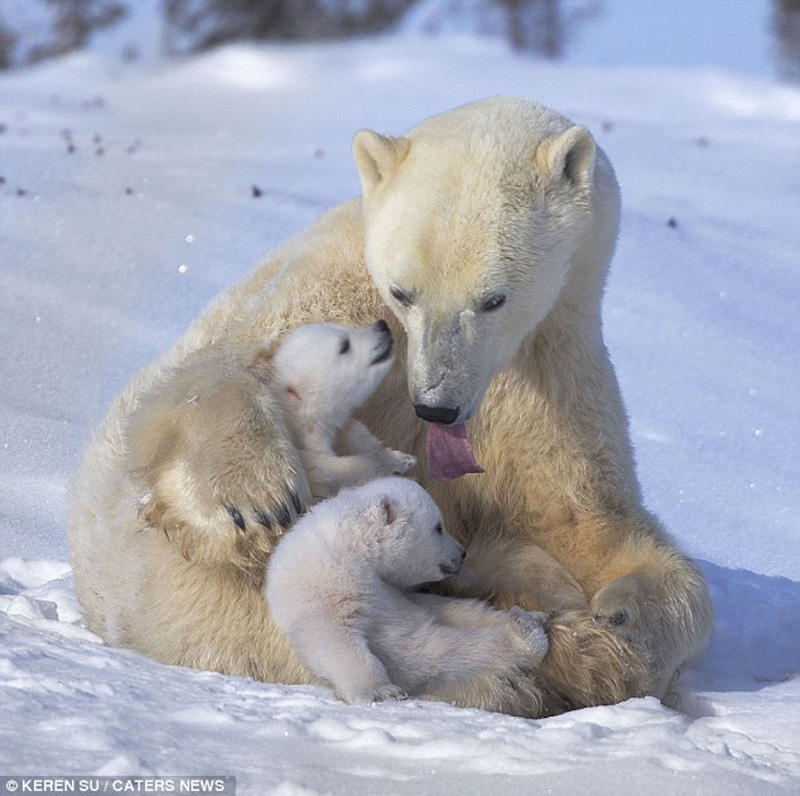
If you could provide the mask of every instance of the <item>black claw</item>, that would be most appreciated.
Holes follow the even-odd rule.
[[[257,522],[264,527],[268,531],[272,529],[272,522],[267,514],[263,510],[259,509],[254,509],[254,513],[256,517]]]
[[[244,531],[246,528],[246,524],[244,519],[240,511],[234,507],[226,507],[227,510],[231,518],[234,523],[240,530]]]
[[[626,623],[628,620],[628,613],[623,609],[613,614],[608,620],[609,624],[613,626],[619,626]]]
[[[298,515],[302,513],[302,505],[298,495],[294,490],[290,491],[290,496],[293,504]]]
[[[277,506],[274,512],[277,523],[284,528],[288,527],[291,521],[291,515],[287,506],[283,502]]]

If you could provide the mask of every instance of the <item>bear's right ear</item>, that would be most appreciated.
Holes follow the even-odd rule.
[[[540,143],[535,152],[535,163],[541,171],[552,180],[564,180],[576,187],[587,187],[591,185],[596,157],[596,146],[591,135],[584,127],[572,126],[563,132],[545,139]]]
[[[393,173],[405,158],[409,150],[411,143],[407,138],[383,136],[373,131],[364,129],[357,132],[353,139],[352,148],[353,155],[359,174],[363,195],[367,196],[370,192]]]
[[[395,507],[389,498],[385,497],[381,501],[380,506],[381,516],[385,525],[389,525],[393,523],[397,516]]]

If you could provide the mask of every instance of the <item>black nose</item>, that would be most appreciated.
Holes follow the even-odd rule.
[[[459,415],[459,408],[439,407],[433,407],[422,404],[415,404],[414,408],[418,417],[427,422],[435,423],[445,425],[453,424]]]
[[[390,331],[388,325],[384,319],[380,319],[376,321],[372,328],[377,331],[384,332]]]
[[[462,561],[466,558],[467,555],[467,551],[464,549],[462,549],[461,553],[461,557]]]

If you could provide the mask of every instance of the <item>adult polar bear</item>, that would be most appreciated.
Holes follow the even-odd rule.
[[[265,562],[278,532],[308,495],[306,479],[277,407],[261,396],[269,365],[257,362],[243,375],[231,362],[246,345],[279,340],[289,329],[312,320],[364,325],[388,314],[399,343],[397,362],[360,417],[384,444],[419,456],[419,480],[435,497],[452,532],[467,548],[475,582],[469,591],[500,606],[549,611],[550,652],[535,675],[509,664],[509,689],[534,676],[544,713],[651,693],[662,697],[678,665],[703,647],[711,628],[711,608],[703,578],[642,506],[621,399],[601,333],[601,295],[618,232],[619,192],[610,164],[586,131],[538,103],[495,97],[430,118],[399,139],[361,131],[352,145],[364,196],[332,209],[307,230],[272,253],[253,274],[212,304],[171,351],[132,380],[95,434],[76,484],[69,528],[76,584],[89,626],[107,641],[142,651],[158,660],[289,683],[313,681],[271,622],[260,592]],[[450,477],[472,467],[464,423],[484,473],[446,482],[432,478],[424,449],[437,470]],[[477,689],[460,701],[493,708]],[[506,703],[504,709],[525,714],[530,708]],[[232,507],[244,521],[232,523]]]

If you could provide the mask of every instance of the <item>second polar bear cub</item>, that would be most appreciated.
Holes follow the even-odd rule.
[[[466,553],[461,545],[445,531],[439,509],[426,491],[413,481],[389,476],[356,488],[347,489],[311,509],[280,542],[269,563],[265,596],[275,624],[286,633],[303,663],[348,702],[361,703],[411,696],[452,701],[477,680],[498,681],[509,658],[519,660],[532,669],[542,661],[548,647],[543,614],[528,613],[515,606],[510,612],[498,611],[479,601],[414,592],[417,587],[449,577],[459,571]]]
[[[360,423],[351,419],[352,414],[371,396],[393,364],[393,340],[386,321],[380,320],[370,326],[353,328],[331,323],[314,323],[300,326],[286,337],[276,352],[273,363],[279,398],[283,406],[310,484],[312,501],[334,495],[341,487],[358,485],[380,476],[405,473],[417,463],[414,456],[386,448]]]

